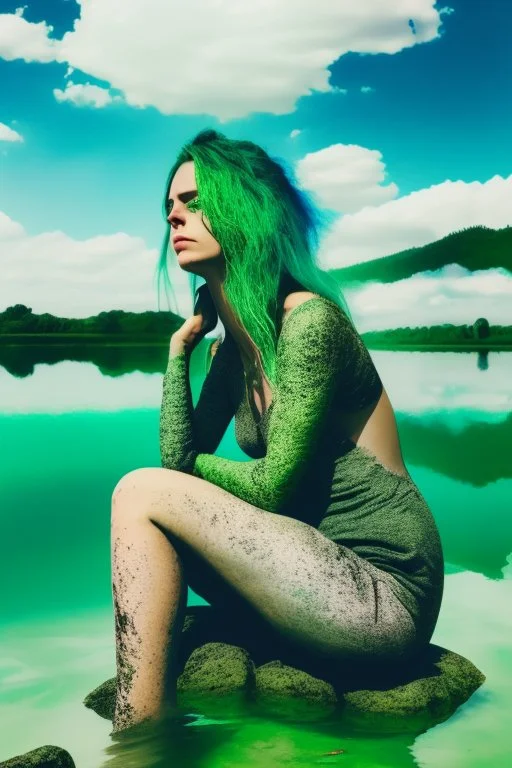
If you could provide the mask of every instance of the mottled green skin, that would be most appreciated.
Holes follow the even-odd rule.
[[[186,352],[170,360],[164,377],[160,429],[162,466],[199,476],[262,509],[301,519],[316,527],[328,538],[349,549],[392,577],[392,589],[412,616],[424,641],[428,642],[435,626],[443,592],[444,562],[438,530],[427,503],[411,479],[391,471],[337,430],[332,411],[355,412],[378,401],[383,385],[361,337],[338,306],[323,297],[312,298],[295,307],[285,319],[278,339],[276,381],[270,407],[258,421],[248,402],[240,354],[229,333],[215,354],[194,411],[188,377],[188,359]],[[242,462],[213,455],[233,415],[238,444],[254,460]]]

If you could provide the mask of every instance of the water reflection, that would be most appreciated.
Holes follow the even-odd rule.
[[[404,456],[439,525],[447,563],[473,572],[447,575],[440,620],[432,641],[469,657],[487,676],[488,682],[443,727],[426,729],[425,723],[408,733],[385,726],[351,723],[347,717],[316,722],[257,717],[253,711],[227,713],[226,722],[211,719],[212,711],[196,713],[198,718],[163,735],[147,734],[129,742],[111,739],[103,731],[106,722],[84,708],[80,701],[96,685],[113,674],[114,638],[110,612],[105,630],[93,642],[87,610],[109,606],[108,496],[122,473],[137,465],[158,465],[158,408],[169,345],[160,346],[85,348],[0,348],[0,435],[4,449],[0,474],[5,542],[11,542],[0,555],[10,579],[3,619],[15,612],[21,623],[3,648],[3,704],[0,711],[5,728],[2,759],[46,742],[65,745],[80,765],[100,766],[171,765],[218,767],[327,764],[351,758],[359,766],[414,766],[413,745],[422,765],[485,765],[502,766],[508,727],[512,662],[510,605],[512,581],[501,574],[512,540],[510,446],[512,442],[511,381],[512,355],[508,353],[473,354],[372,352],[396,412]],[[193,393],[198,394],[205,371],[205,345],[194,353],[191,369]],[[71,617],[65,630],[55,620],[45,634],[41,621],[62,609]],[[227,437],[227,457],[238,457],[231,424]],[[23,547],[11,546],[18,538],[23,519]],[[86,760],[92,754],[95,735],[98,745],[92,760]],[[338,756],[325,753],[344,749]]]
[[[343,715],[316,723],[262,718],[240,709],[238,717],[227,722],[206,719],[198,715],[196,721],[187,725],[179,722],[136,728],[134,733],[114,735],[104,751],[105,757],[100,768],[166,768],[171,765],[177,768],[247,768],[267,768],[271,766],[328,764],[341,759],[355,760],[361,768],[374,768],[377,764],[383,768],[408,768],[417,765],[410,752],[415,740],[422,730],[404,732],[405,719],[401,718],[402,728],[385,733],[377,727],[373,728],[366,723],[363,727],[345,721]]]
[[[489,366],[489,350],[478,351],[477,365],[479,370],[487,370]]]
[[[456,416],[451,420],[440,414],[421,417],[412,417],[402,414],[396,414],[402,448],[408,462],[417,466],[424,467],[458,481],[481,487],[503,478],[512,479],[512,462],[510,458],[512,442],[512,413],[508,413],[501,421],[494,422],[469,420],[462,426],[457,424]]]
[[[109,345],[87,344],[80,343],[72,344],[24,345],[0,345],[0,365],[15,378],[22,378],[33,374],[36,366],[41,364],[52,365],[65,361],[71,361],[94,364],[105,376],[119,376],[136,371],[147,373],[164,373],[168,357],[169,341],[163,342],[143,342],[139,344]]]

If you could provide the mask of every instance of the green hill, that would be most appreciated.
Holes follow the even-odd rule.
[[[361,334],[366,346],[371,349],[447,349],[471,351],[484,350],[510,350],[512,346],[512,327],[498,325],[490,326],[486,318],[480,317],[471,325],[461,325],[445,324],[437,326],[405,327],[375,331],[369,331]]]
[[[92,337],[96,335],[133,338],[139,335],[146,336],[150,335],[168,337],[182,325],[184,319],[169,311],[146,311],[137,313],[120,310],[103,311],[96,315],[83,318],[68,318],[56,316],[49,313],[37,314],[33,313],[31,308],[20,303],[7,307],[0,315],[0,336],[16,335],[47,336],[63,334],[78,337]]]
[[[421,247],[413,248],[380,258],[331,271],[344,286],[349,282],[359,282],[376,281],[385,283],[397,281],[427,270],[437,270],[448,264],[456,263],[471,271],[502,267],[512,272],[512,226],[497,230],[481,226],[474,226],[451,234],[437,241]]]

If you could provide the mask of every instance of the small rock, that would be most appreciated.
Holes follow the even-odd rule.
[[[177,680],[177,692],[192,691],[213,692],[217,694],[222,694],[252,687],[254,679],[254,666],[246,650],[238,647],[218,642],[210,642],[194,650],[191,654],[182,673]]]
[[[319,702],[332,704],[336,703],[337,699],[333,686],[327,682],[314,677],[304,671],[285,665],[280,660],[274,660],[257,668],[255,675],[256,688],[260,694],[270,693],[301,698]]]
[[[304,671],[284,664],[278,660],[274,660],[257,668],[255,675],[256,691],[258,702],[274,715],[284,716],[294,718],[319,718],[325,716],[334,709],[337,703],[337,697],[333,686],[326,681],[316,678]]]
[[[0,763],[0,768],[76,768],[75,764],[71,756],[65,749],[51,745],[45,745],[24,754],[11,758],[6,761]]]
[[[440,722],[447,718],[479,688],[485,680],[485,676],[467,659],[454,652],[442,648],[434,644],[430,644],[425,651],[417,677],[403,684],[382,690],[357,690],[344,693],[347,711],[372,716],[379,715],[397,719],[411,718],[411,722],[418,723],[418,718],[426,722],[430,721]]]
[[[86,707],[91,709],[104,719],[113,720],[115,707],[116,684],[117,678],[113,677],[101,684],[86,696],[83,703]]]
[[[239,716],[246,703],[249,691],[254,688],[254,665],[246,650],[233,645],[217,642],[211,642],[193,651],[177,681],[177,702],[180,708],[190,711],[200,711],[204,717],[214,719],[231,719]]]

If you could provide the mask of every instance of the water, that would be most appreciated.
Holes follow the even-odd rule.
[[[512,752],[510,728],[512,669],[512,476],[511,353],[491,352],[487,357],[465,353],[371,352],[396,412],[406,464],[432,509],[441,532],[446,562],[445,594],[433,642],[466,656],[488,676],[484,685],[448,720],[420,734],[402,733],[383,735],[351,729],[343,720],[314,722],[271,719],[241,711],[222,718],[199,712],[196,722],[180,728],[166,745],[141,740],[128,746],[110,739],[111,724],[83,706],[82,700],[95,686],[116,673],[110,585],[110,498],[117,481],[132,468],[159,465],[158,422],[166,348],[0,348],[0,493],[2,606],[0,664],[0,761],[45,744],[56,744],[69,750],[78,768],[150,765],[227,767],[342,764],[368,767],[503,768]],[[197,398],[204,371],[204,346],[193,353],[192,394]],[[247,459],[236,445],[231,424],[217,453],[238,460]],[[204,602],[189,590],[189,604]],[[164,750],[169,759],[159,762],[158,751]],[[327,752],[342,749],[344,754],[325,756]]]

